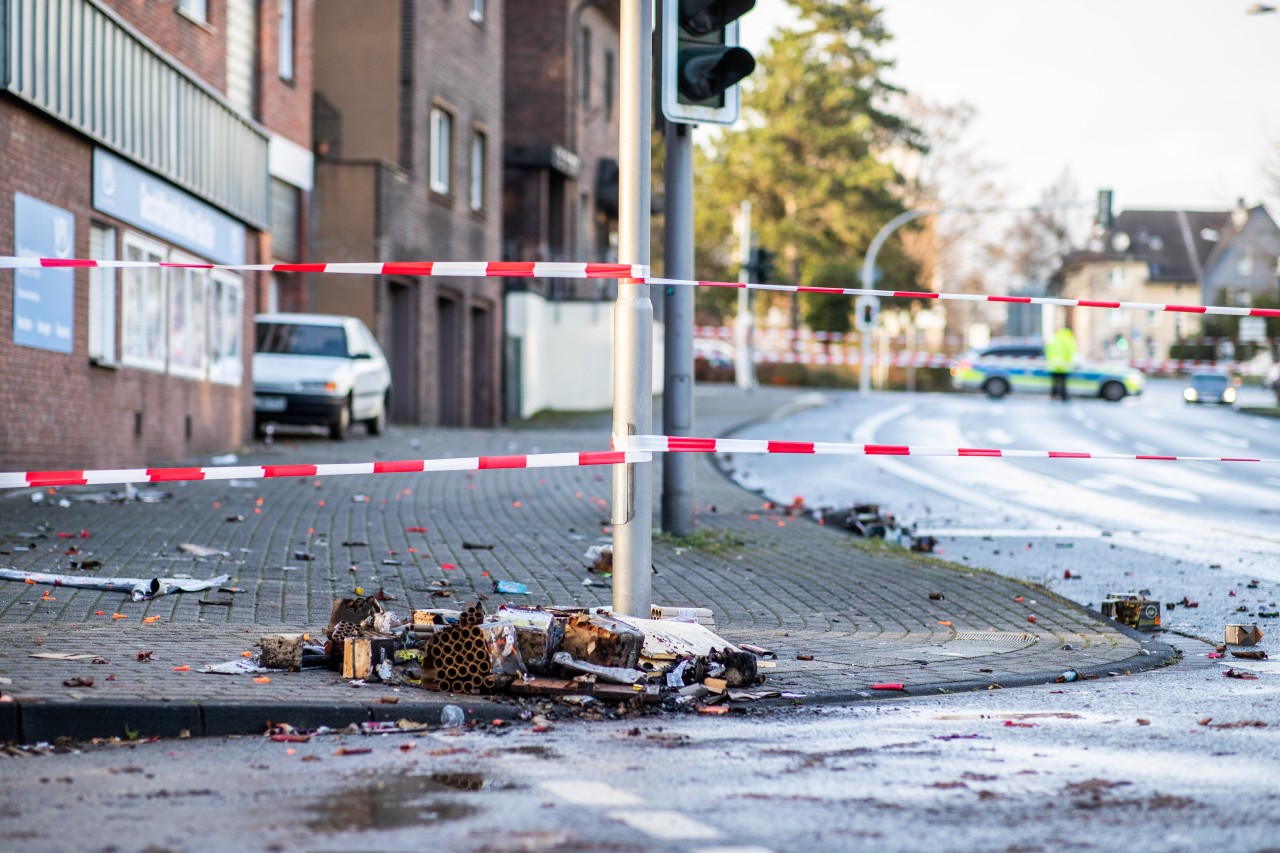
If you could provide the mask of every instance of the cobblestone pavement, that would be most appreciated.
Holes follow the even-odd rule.
[[[450,599],[429,597],[432,581],[450,580],[455,602],[487,594],[490,610],[500,603],[493,580],[527,583],[529,604],[609,605],[611,589],[587,571],[586,549],[609,541],[609,467],[172,483],[160,502],[95,500],[115,487],[66,487],[33,502],[31,489],[0,494],[0,568],[127,577],[231,575],[232,592],[181,593],[134,604],[126,594],[0,581],[0,675],[14,702],[0,703],[0,739],[34,740],[66,732],[122,733],[127,726],[154,734],[260,732],[266,719],[311,723],[422,715],[460,697],[372,685],[354,688],[330,672],[272,673],[269,682],[196,672],[203,665],[237,659],[265,632],[324,630],[334,598],[381,589],[395,597],[391,609],[449,605]],[[710,607],[723,637],[777,650],[777,664],[764,670],[769,686],[805,694],[805,702],[870,699],[872,683],[902,682],[908,695],[1044,682],[1067,667],[1090,673],[1136,671],[1169,660],[1170,649],[1114,627],[1053,593],[977,570],[890,548],[868,548],[847,535],[769,506],[722,475],[708,456],[695,462],[698,534],[689,545],[658,535],[653,548],[655,603]],[[609,416],[571,417],[518,429],[474,430],[398,427],[375,439],[358,433],[345,443],[298,433],[240,453],[239,464],[322,463],[607,449]],[[698,434],[722,435],[745,423],[821,402],[820,395],[792,390],[708,386],[697,391]],[[110,663],[31,658],[47,652],[91,653]],[[502,715],[512,707],[479,699],[464,704],[476,713]],[[186,542],[226,553],[197,559],[178,550]],[[64,685],[78,675],[95,679],[92,688]]]

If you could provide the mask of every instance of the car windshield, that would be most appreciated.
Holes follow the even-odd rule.
[[[263,353],[349,358],[346,331],[340,326],[328,326],[287,323],[260,323],[256,327],[256,352]]]
[[[1198,388],[1213,389],[1218,389],[1225,388],[1229,383],[1228,377],[1223,375],[1211,374],[1196,374],[1191,377],[1190,384]]]

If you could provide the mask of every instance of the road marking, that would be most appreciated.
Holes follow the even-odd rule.
[[[577,805],[607,807],[633,806],[643,803],[640,798],[629,792],[623,791],[601,782],[589,780],[564,779],[538,782],[539,786],[556,796]]]
[[[1091,419],[1084,419],[1081,424],[1087,429],[1092,431],[1097,430],[1098,424],[1095,420]]]
[[[1248,439],[1229,435],[1215,431],[1204,432],[1204,437],[1212,443],[1223,445],[1230,447],[1243,449],[1249,447],[1250,443]]]
[[[769,848],[753,845],[748,846],[724,846],[704,847],[694,848],[690,853],[775,853]]]
[[[712,839],[720,837],[720,833],[713,828],[677,812],[665,810],[619,810],[606,813],[610,817],[656,838],[666,840],[689,839]]]
[[[1137,441],[1133,446],[1136,453],[1146,455],[1156,455],[1159,453],[1159,449],[1151,445]]]
[[[1264,482],[1270,485],[1280,486],[1280,478],[1265,478]]]
[[[1123,442],[1124,438],[1123,434],[1117,430],[1109,428],[1103,431],[1103,435],[1109,440],[1118,443]]]
[[[997,446],[1011,444],[1015,442],[1015,437],[1011,434],[1004,430],[999,428],[993,428],[985,431],[985,435]]]
[[[1095,539],[1103,536],[1103,530],[1076,527],[1066,528],[1023,529],[1007,528],[961,528],[929,527],[925,525],[917,524],[917,533],[921,535],[928,534],[937,537],[1009,539],[1036,538],[1073,539]]]

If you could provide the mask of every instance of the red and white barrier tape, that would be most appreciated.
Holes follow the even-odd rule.
[[[601,451],[451,458],[431,460],[409,460],[361,463],[307,464],[92,470],[37,471],[0,473],[0,488],[32,487],[186,481],[274,478],[510,469],[572,467],[647,462],[652,460],[651,452],[638,450]]]
[[[646,265],[593,263],[553,262],[470,262],[438,261],[369,263],[290,263],[229,265],[219,264],[15,257],[0,257],[0,268],[24,269],[41,268],[171,268],[304,273],[330,273],[421,276],[586,278],[622,278],[645,279],[649,271]]]
[[[1124,454],[1044,450],[1020,450],[985,448],[943,448],[890,445],[706,438],[663,436],[657,434],[613,438],[614,447],[629,451],[776,454],[961,457],[1092,459],[1115,460],[1278,463],[1280,459],[1156,455],[1152,454]]]
[[[753,353],[753,362],[770,364],[857,365],[862,364],[861,351],[836,348],[829,352],[773,352],[757,349]],[[1118,367],[1124,365],[1148,373],[1184,372],[1203,368],[1219,371],[1239,372],[1246,369],[1247,365],[1234,361],[1134,359],[1125,362],[1107,363]],[[917,367],[950,368],[961,362],[960,357],[937,353],[897,351],[884,358],[873,356],[871,364],[901,367]],[[1015,366],[1036,363],[1038,359],[1005,357],[985,357],[976,362],[979,366]],[[711,353],[699,352],[695,341],[695,357],[706,357]]]
[[[856,296],[869,295],[890,298],[924,299],[1049,305],[1069,307],[1124,309],[1200,314],[1216,314],[1241,316],[1280,317],[1280,309],[1253,308],[1089,300],[1039,297],[946,293],[926,291],[901,291],[853,288],[842,288],[676,279],[648,277],[646,283],[655,286],[684,286],[721,287],[789,292]]]
[[[1102,308],[1201,314],[1267,317],[1280,317],[1280,309],[1169,304],[1034,297],[826,287],[732,282],[651,277],[646,265],[554,262],[446,262],[442,261],[245,264],[238,265],[0,256],[0,269],[65,268],[183,268],[278,272],[437,276],[583,278],[628,278],[656,286],[691,286],[740,288],[789,292],[859,296],[870,295],[888,298],[925,299]]]

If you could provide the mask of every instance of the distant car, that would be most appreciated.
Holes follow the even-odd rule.
[[[255,433],[261,437],[268,423],[327,426],[332,439],[345,439],[352,424],[363,421],[370,435],[378,435],[385,429],[391,383],[389,365],[374,336],[357,317],[311,314],[264,314],[255,316],[256,344],[252,364],[253,376]]]
[[[1188,403],[1194,403],[1233,404],[1237,398],[1236,386],[1231,377],[1223,373],[1193,373],[1188,380],[1188,384],[1183,393],[1184,400]]]
[[[1036,344],[994,345],[961,354],[951,369],[952,385],[956,390],[981,391],[996,400],[1010,393],[1048,393],[1051,385],[1051,376],[1045,360],[1044,346]],[[1085,363],[1072,368],[1068,381],[1068,393],[1072,396],[1100,397],[1109,401],[1118,401],[1127,396],[1141,394],[1146,383],[1143,374],[1131,368],[1094,365]]]

